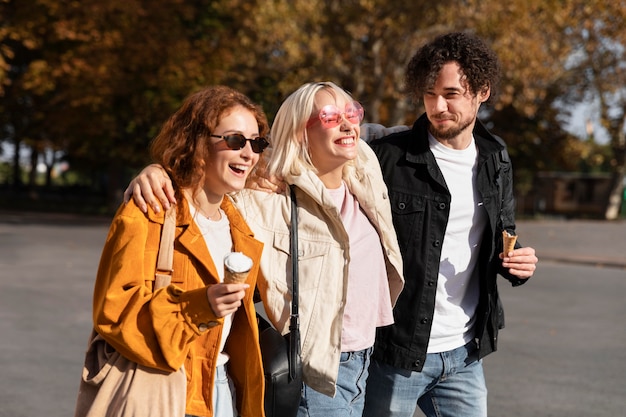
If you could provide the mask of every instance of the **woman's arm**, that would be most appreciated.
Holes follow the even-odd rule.
[[[131,181],[124,193],[124,202],[128,203],[132,197],[136,204],[144,213],[147,212],[147,205],[148,203],[157,214],[161,211],[161,206],[165,210],[169,209],[171,204],[176,204],[173,186],[171,180],[165,170],[159,164],[151,164],[146,167],[134,178]]]
[[[144,168],[137,176],[132,179],[124,193],[124,202],[128,203],[132,197],[136,205],[145,213],[149,204],[156,213],[161,212],[161,207],[165,210],[169,209],[170,204],[176,204],[172,182],[167,173],[159,164],[151,164]],[[258,169],[256,175],[249,178],[246,185],[247,188],[260,190],[271,193],[282,193],[285,188],[285,183],[279,178],[274,177],[268,178],[261,173]]]

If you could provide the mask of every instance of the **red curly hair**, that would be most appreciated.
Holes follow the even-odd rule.
[[[265,137],[269,131],[269,125],[263,110],[244,94],[225,86],[211,86],[203,89],[187,97],[180,108],[165,122],[160,132],[150,145],[150,153],[154,162],[159,164],[166,170],[172,181],[177,195],[184,188],[195,188],[204,181],[205,169],[205,162],[212,151],[209,138],[219,124],[220,120],[231,108],[240,106],[250,111],[254,116],[257,122],[260,136]]]

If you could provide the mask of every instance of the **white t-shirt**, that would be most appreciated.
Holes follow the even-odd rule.
[[[478,152],[473,137],[469,146],[462,150],[451,149],[438,142],[433,136],[429,134],[430,149],[434,155],[451,195],[450,212],[442,247],[439,269],[435,309],[427,353],[445,352],[463,346],[473,338],[473,327],[475,320],[475,313],[479,299],[479,284],[476,265],[478,258],[482,236],[487,222],[487,215],[476,187],[477,161]]]
[[[232,251],[232,239],[230,231],[230,225],[227,217],[224,212],[221,212],[221,219],[216,221],[210,220],[199,213],[193,205],[189,204],[191,215],[201,232],[203,236],[212,259],[214,262],[221,282],[223,281],[224,273],[223,261],[226,255]],[[229,356],[223,350],[232,325],[232,315],[227,315],[224,319],[222,334],[217,362],[217,366],[223,365],[229,360]]]

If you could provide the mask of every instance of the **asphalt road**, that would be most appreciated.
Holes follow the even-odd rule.
[[[537,248],[541,266],[529,284],[513,289],[503,279],[500,286],[506,313],[506,328],[501,332],[499,351],[484,360],[489,391],[489,412],[491,417],[585,417],[624,416],[626,407],[626,236],[626,222],[591,222],[548,220],[518,223],[521,243]],[[108,221],[62,216],[0,213],[0,417],[72,416],[85,347],[91,326],[91,293],[100,253],[108,228]]]
[[[626,222],[564,221],[520,222],[518,230],[522,243],[537,248],[540,260],[539,269],[527,284],[513,289],[504,282],[500,285],[505,311],[506,327],[500,334],[499,351],[484,359],[489,396],[489,416],[494,417],[591,417],[626,416],[626,281]]]

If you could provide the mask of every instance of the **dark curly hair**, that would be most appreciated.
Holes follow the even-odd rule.
[[[433,86],[444,64],[454,61],[458,63],[466,78],[467,86],[473,95],[490,88],[490,98],[486,101],[492,101],[496,95],[496,91],[500,78],[500,63],[494,51],[481,39],[473,34],[462,32],[456,32],[439,36],[419,49],[411,59],[407,67],[406,76],[406,86],[409,93],[418,101],[422,99],[427,90]]]

